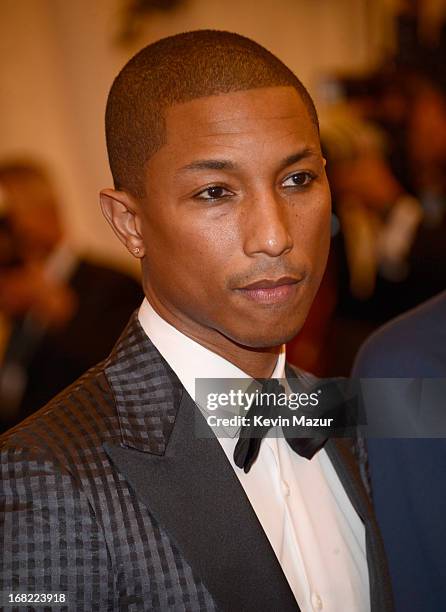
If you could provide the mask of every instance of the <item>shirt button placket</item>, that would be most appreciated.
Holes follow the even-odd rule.
[[[322,610],[323,606],[323,603],[321,598],[317,593],[313,592],[311,596],[311,602],[314,610],[318,611]]]
[[[290,496],[290,488],[287,482],[283,480],[281,481],[282,493],[285,498]]]

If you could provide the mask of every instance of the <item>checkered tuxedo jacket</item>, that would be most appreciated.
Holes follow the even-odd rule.
[[[299,611],[297,603],[266,536],[217,439],[197,439],[194,434],[194,418],[202,418],[192,399],[142,330],[135,314],[108,359],[88,372],[43,409],[1,437],[1,463],[0,520],[3,555],[1,560],[0,589],[8,593],[66,593],[67,603],[51,608],[79,612],[172,610],[245,612]],[[365,523],[372,607],[373,612],[385,612],[393,608],[382,542],[348,442],[331,440],[325,448],[354,506]],[[295,373],[289,368],[290,383]]]

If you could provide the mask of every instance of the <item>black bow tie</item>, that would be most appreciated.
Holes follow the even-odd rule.
[[[347,427],[355,426],[357,421],[356,404],[346,401],[344,385],[345,379],[330,379],[322,381],[307,393],[318,393],[319,400],[317,407],[299,407],[298,414],[305,417],[324,419],[333,418],[333,427],[289,426],[282,426],[283,434],[292,450],[309,460],[322,448],[328,439],[328,434],[342,427],[345,433]],[[273,394],[277,397],[285,393],[284,387],[275,379],[266,379],[262,384],[260,401],[254,402],[246,415],[248,424],[242,426],[234,452],[234,461],[236,465],[247,473],[257,458],[262,440],[272,425],[268,426],[256,424],[255,416],[262,417],[262,422],[279,416],[291,419],[293,414],[288,407],[271,401],[261,401],[263,394]]]

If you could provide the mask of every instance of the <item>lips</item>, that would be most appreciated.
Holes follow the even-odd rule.
[[[238,289],[237,292],[243,296],[259,304],[268,305],[281,304],[285,303],[293,297],[300,286],[300,279],[292,277],[286,276],[278,279],[261,279]]]
[[[245,286],[240,289],[243,290],[266,289],[278,287],[285,285],[290,285],[299,282],[299,279],[291,277],[285,276],[276,280],[262,279]]]

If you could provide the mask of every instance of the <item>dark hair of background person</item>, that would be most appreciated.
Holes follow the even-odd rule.
[[[115,79],[109,94],[106,112],[106,136],[109,161],[116,189],[125,189],[136,197],[144,197],[144,167],[149,158],[162,146],[165,136],[165,110],[173,105],[208,96],[263,87],[288,86],[294,87],[303,101],[314,124],[318,128],[317,113],[312,99],[299,79],[276,57],[262,46],[243,36],[229,32],[213,30],[198,30],[168,37],[145,47],[127,63]]]
[[[49,182],[49,171],[40,162],[30,158],[15,158],[13,159],[4,161],[3,159],[0,165],[0,179],[3,181],[11,179],[21,180],[27,178],[39,178],[48,182]]]

